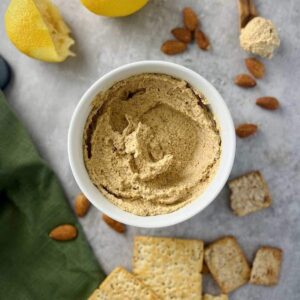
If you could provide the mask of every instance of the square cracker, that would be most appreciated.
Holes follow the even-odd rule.
[[[248,282],[250,277],[250,268],[243,252],[239,245],[234,237],[229,236],[216,241],[211,244],[205,248],[204,258],[207,265],[213,277],[216,281],[221,289],[223,293],[228,293],[234,290]]]
[[[282,255],[282,250],[277,248],[269,247],[261,247],[257,252],[254,260],[250,279],[250,283],[254,284],[270,286],[268,285],[275,285],[278,283],[281,265]]]
[[[201,273],[203,262],[203,251],[204,243],[200,240],[188,240],[171,238],[149,237],[140,236],[135,238],[134,244],[133,267],[133,273],[146,284],[152,288],[161,298],[166,300],[170,299],[174,300],[178,299],[182,300],[187,299],[201,299],[202,287],[202,277]]]
[[[133,275],[124,269],[119,267],[112,271],[108,277],[102,282],[98,289],[95,290],[88,300],[131,300],[135,299],[156,300],[160,299],[152,290],[145,285]]]
[[[222,294],[217,296],[215,296],[208,294],[204,294],[203,298],[201,299],[204,300],[229,300],[228,296],[226,294]]]
[[[249,214],[260,210],[266,208],[270,206],[272,201],[270,193],[267,184],[264,179],[262,175],[259,171],[253,171],[229,181],[228,185],[231,191],[230,200],[230,204],[231,208],[236,215],[241,216],[245,216]]]

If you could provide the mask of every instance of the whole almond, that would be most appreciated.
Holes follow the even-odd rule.
[[[249,72],[255,77],[259,79],[264,77],[265,73],[265,67],[263,63],[255,58],[248,58],[246,59],[245,60],[245,64]]]
[[[49,233],[49,237],[53,239],[53,240],[64,241],[72,240],[76,238],[77,236],[77,228],[73,225],[68,224],[64,224],[56,227]]]
[[[257,129],[257,125],[248,123],[247,123],[239,125],[236,129],[236,133],[238,137],[243,138],[247,137],[256,133]]]
[[[240,74],[236,76],[234,80],[235,84],[241,87],[247,88],[251,88],[255,86],[256,86],[256,82],[250,75],[246,74]]]
[[[185,28],[175,28],[171,30],[171,32],[176,39],[184,43],[190,43],[192,39],[192,35],[191,31]]]
[[[203,50],[208,50],[210,48],[210,44],[209,40],[206,35],[205,35],[203,31],[199,30],[198,29],[195,33],[195,39],[199,48]]]
[[[274,97],[264,96],[266,97],[261,97],[256,100],[256,104],[261,107],[265,109],[272,110],[276,110],[279,106],[279,101]]]
[[[124,233],[126,230],[126,226],[123,224],[115,220],[104,214],[103,213],[102,218],[108,226],[109,226],[114,230],[119,233]]]
[[[192,31],[196,30],[196,27],[197,29],[199,23],[198,18],[196,14],[193,9],[189,7],[185,7],[182,12],[183,14],[183,22],[186,28]]]
[[[78,217],[82,217],[86,215],[90,207],[90,203],[89,201],[84,194],[81,193],[77,195],[75,199],[75,210],[76,214]]]
[[[186,44],[180,41],[174,40],[169,40],[165,42],[164,42],[162,46],[161,47],[161,51],[168,55],[175,55],[183,52],[186,50],[187,46]]]

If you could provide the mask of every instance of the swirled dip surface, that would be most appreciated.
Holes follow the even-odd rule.
[[[93,103],[93,107],[85,126],[83,147],[85,166],[92,181],[105,196],[113,203],[124,210],[142,216],[165,214],[175,211],[189,203],[204,191],[214,176],[218,166],[220,158],[221,141],[215,120],[207,107],[207,102],[203,95],[191,88],[186,82],[166,75],[150,74],[141,74],[116,83],[106,91],[99,93]]]

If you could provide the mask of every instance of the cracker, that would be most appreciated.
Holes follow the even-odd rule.
[[[166,300],[170,299],[174,300],[178,299],[182,300],[187,299],[201,299],[202,287],[202,277],[201,273],[203,262],[203,241],[197,240],[189,240],[169,238],[151,237],[145,237],[141,236],[135,238],[134,244],[133,267],[133,273],[140,279],[153,289],[161,298]]]
[[[277,248],[269,247],[261,247],[257,252],[254,260],[250,279],[250,283],[254,284],[270,286],[268,285],[275,285],[278,283],[281,266],[282,256],[282,250]]]
[[[96,289],[88,299],[89,300],[101,300],[106,299],[102,294],[102,292],[98,289]]]
[[[231,191],[230,200],[230,204],[231,208],[236,215],[240,216],[244,216],[268,207],[270,206],[272,201],[268,187],[262,175],[259,171],[254,171],[241,176],[230,181],[228,184]]]
[[[110,274],[101,284],[97,290],[95,290],[88,300],[128,300],[135,299],[156,300],[160,299],[152,290],[139,280],[133,275],[124,269],[120,267],[113,270]]]
[[[204,294],[203,298],[201,299],[204,300],[229,300],[228,296],[226,294],[222,294],[217,296],[215,296],[208,294]]]
[[[234,290],[248,282],[250,275],[250,268],[243,252],[239,245],[234,237],[229,236],[216,241],[211,244],[207,247],[205,249],[204,259],[213,277],[221,289],[223,293],[228,293]]]

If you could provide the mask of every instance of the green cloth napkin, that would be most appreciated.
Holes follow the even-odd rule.
[[[80,225],[73,214],[57,179],[54,174],[40,157],[33,145],[27,133],[9,108],[3,94],[0,89],[0,299],[10,300],[69,300],[85,300],[105,277],[94,256],[85,238]],[[55,226],[66,223],[75,224],[79,231],[77,239],[72,241],[58,242],[49,238],[48,234]]]

